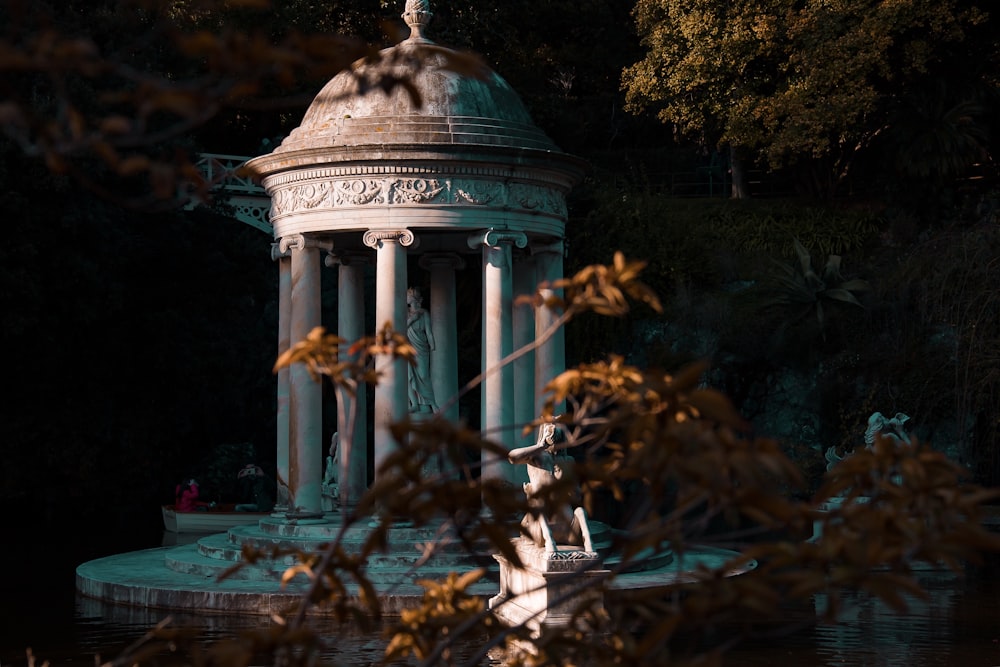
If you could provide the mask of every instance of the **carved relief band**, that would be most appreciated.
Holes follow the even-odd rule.
[[[270,216],[272,220],[281,216],[306,211],[325,211],[373,206],[449,205],[447,206],[510,208],[561,217],[565,217],[567,213],[563,189],[557,185],[515,182],[510,183],[480,178],[448,178],[413,176],[390,176],[383,178],[359,176],[336,179],[292,182],[273,186]]]
[[[389,202],[393,204],[402,204],[413,203],[420,204],[438,200],[447,187],[436,179],[413,178],[415,179],[399,179],[392,182],[390,186]]]

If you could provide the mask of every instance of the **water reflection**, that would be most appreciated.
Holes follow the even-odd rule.
[[[928,591],[927,600],[904,595],[908,608],[907,614],[902,617],[882,601],[867,599],[856,593],[846,593],[842,596],[844,607],[840,624],[819,626],[813,631],[818,655],[826,660],[826,664],[842,664],[844,654],[850,651],[880,653],[886,658],[879,663],[884,666],[932,664],[924,662],[922,657],[928,654],[936,656],[946,654],[952,642],[952,615],[960,579],[958,575],[943,572],[922,575],[921,579]],[[825,609],[826,601],[822,599],[816,601],[819,610]]]
[[[169,615],[172,627],[189,629],[198,633],[200,647],[219,640],[236,638],[246,632],[266,628],[274,622],[266,616],[253,617],[178,613],[110,605],[94,600],[80,597],[77,601],[77,618],[81,630],[79,636],[81,653],[91,656],[99,654],[106,659],[113,658]],[[361,667],[378,664],[383,656],[387,641],[380,630],[364,632],[355,627],[340,627],[330,618],[312,618],[308,621],[323,634],[324,640],[320,652],[322,664],[339,664]],[[452,654],[459,657],[468,657],[476,654],[485,641],[485,637],[480,641],[468,641],[458,645]],[[178,653],[173,656],[160,653],[157,657],[157,663],[181,662],[188,656]],[[253,664],[269,664],[267,656],[257,656]],[[85,663],[92,667],[94,663],[92,657]],[[78,662],[71,667],[83,667],[84,662]]]
[[[750,639],[727,654],[725,665],[738,666],[786,665],[790,667],[892,667],[983,666],[1000,665],[1000,583],[1000,559],[988,567],[971,569],[963,576],[938,571],[918,572],[918,580],[930,592],[927,600],[912,600],[908,612],[899,616],[883,603],[856,595],[844,595],[848,603],[840,624],[811,627],[777,637]],[[50,604],[44,608],[37,605],[38,588],[31,588],[34,605],[22,604],[19,611],[4,617],[0,663],[4,667],[20,667],[27,664],[23,650],[30,645],[40,660],[49,660],[54,667],[93,667],[95,654],[106,660],[113,658],[168,615],[165,611],[108,605],[85,598],[71,599],[65,610],[55,592],[46,594]],[[380,632],[338,631],[331,620],[315,620],[327,624],[328,641],[321,653],[325,664],[372,665],[380,659],[386,643]],[[265,627],[272,621],[265,617],[183,614],[173,614],[175,625],[196,628],[207,641],[238,636],[241,632]],[[180,664],[187,656],[168,655],[158,659],[159,664]],[[483,645],[483,641],[471,641],[463,650],[471,656]],[[59,591],[71,590],[70,582],[64,582]]]
[[[774,640],[750,640],[734,649],[726,658],[726,665],[771,665],[784,663],[789,665],[855,667],[922,667],[980,665],[1000,665],[1000,602],[995,581],[998,569],[994,566],[986,569],[972,569],[963,575],[937,570],[917,573],[917,579],[929,594],[925,600],[905,595],[908,606],[906,613],[895,613],[886,603],[855,593],[843,593],[844,609],[838,624],[823,624]],[[825,609],[827,600],[820,598],[814,601],[818,610]]]

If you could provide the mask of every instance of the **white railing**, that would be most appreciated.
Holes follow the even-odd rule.
[[[195,164],[204,179],[209,191],[233,207],[233,215],[239,220],[269,234],[273,234],[273,228],[269,222],[270,200],[263,188],[256,183],[248,174],[242,173],[241,169],[249,158],[244,156],[202,153]],[[188,208],[193,208],[201,203],[196,196],[189,198]]]
[[[250,194],[266,196],[265,191],[247,175],[240,173],[242,167],[249,158],[245,156],[239,156],[219,154],[201,153],[195,165],[202,174],[212,190],[222,190],[233,193]]]

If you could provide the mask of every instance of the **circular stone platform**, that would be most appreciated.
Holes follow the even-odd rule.
[[[220,582],[219,577],[241,559],[244,544],[264,549],[274,546],[292,547],[305,551],[317,551],[341,530],[340,518],[333,513],[328,524],[301,526],[275,518],[199,538],[196,543],[148,549],[105,557],[84,563],[76,569],[76,587],[81,595],[108,603],[156,609],[247,615],[269,615],[283,611],[297,602],[309,583],[303,574],[297,576],[283,588],[280,582],[282,573],[294,561],[290,559],[248,565]],[[481,566],[490,567],[487,577],[470,588],[470,592],[485,599],[499,593],[497,565],[488,554],[472,555],[465,552],[457,542],[444,547],[426,562],[421,562],[420,544],[442,540],[438,527],[420,528],[394,528],[389,531],[389,550],[369,557],[367,572],[379,594],[383,613],[393,615],[420,599],[424,592],[417,579],[443,579],[451,572],[466,572]],[[611,590],[634,590],[661,586],[689,578],[689,573],[701,567],[720,568],[736,554],[732,551],[704,548],[686,550],[683,559],[670,558],[668,554],[651,563],[649,568],[616,576]],[[363,526],[347,528],[342,544],[345,550],[359,549],[370,530]],[[606,526],[595,527],[595,545],[609,546],[610,534]],[[614,567],[614,555],[606,556],[606,566]],[[347,590],[357,593],[357,585],[350,585]]]

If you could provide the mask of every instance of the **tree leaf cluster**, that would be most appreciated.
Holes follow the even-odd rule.
[[[192,185],[204,201],[212,184],[206,183],[193,163],[190,136],[228,117],[306,107],[319,87],[339,72],[355,73],[363,90],[404,88],[419,106],[421,97],[408,76],[393,75],[396,66],[408,71],[426,65],[456,70],[467,76],[483,75],[479,57],[425,45],[389,56],[372,43],[339,31],[326,32],[285,25],[285,31],[271,29],[277,24],[265,20],[272,5],[266,1],[220,2],[208,0],[170,3],[127,0],[119,7],[109,1],[99,7],[98,31],[90,31],[95,16],[83,7],[56,8],[48,3],[16,4],[0,40],[0,129],[27,155],[44,161],[52,172],[69,174],[95,192],[115,193],[105,180],[115,180],[119,190],[133,190],[136,205],[173,200],[182,184]],[[354,68],[359,61],[372,65],[390,56],[395,61],[384,67]],[[403,37],[393,22],[383,25],[388,34]]]
[[[633,15],[647,54],[624,71],[623,83],[631,110],[652,108],[681,134],[711,147],[731,146],[742,159],[758,160],[771,169],[792,165],[809,176],[811,192],[831,194],[855,167],[855,163],[888,133],[910,159],[906,165],[892,161],[892,148],[881,164],[913,175],[956,174],[983,157],[989,114],[981,101],[995,98],[996,80],[981,67],[984,61],[995,63],[999,53],[987,27],[993,22],[985,3],[951,0],[939,3],[846,1],[833,3],[774,0],[718,4],[709,0],[638,0]],[[951,95],[935,95],[947,80]]]
[[[789,491],[803,484],[799,471],[772,440],[748,436],[745,422],[725,396],[703,385],[707,364],[695,364],[673,373],[630,366],[619,357],[569,368],[548,385],[544,414],[525,429],[554,420],[575,452],[566,484],[555,484],[542,500],[551,505],[568,502],[577,491],[592,514],[600,503],[619,502],[625,508],[613,527],[611,551],[622,556],[603,576],[574,579],[575,623],[532,636],[522,628],[501,627],[469,588],[484,575],[481,569],[420,582],[426,592],[422,600],[389,622],[386,662],[412,655],[422,664],[474,664],[455,649],[460,641],[488,636],[485,646],[507,651],[512,664],[570,664],[586,655],[588,664],[686,664],[687,660],[715,660],[756,623],[780,620],[788,603],[828,595],[827,620],[835,620],[842,590],[861,590],[901,610],[908,595],[924,594],[912,575],[916,567],[927,564],[959,571],[981,552],[1000,550],[1000,538],[980,525],[980,505],[998,495],[967,482],[964,469],[916,442],[878,441],[871,450],[857,450],[829,471],[824,487],[811,499],[796,499]],[[355,510],[346,513],[341,534],[317,554],[277,548],[267,553],[246,551],[244,560],[295,558],[284,580],[305,576],[310,584],[298,607],[282,617],[280,645],[306,651],[320,637],[302,633],[308,614],[328,613],[345,622],[380,618],[380,603],[366,572],[366,557],[387,548],[390,528],[401,521],[440,528],[441,540],[424,546],[426,556],[455,544],[488,563],[488,553],[499,553],[519,563],[509,541],[523,530],[517,519],[533,509],[512,486],[480,476],[479,464],[506,457],[506,449],[475,431],[439,418],[393,425],[400,447],[382,462],[374,483]],[[657,303],[639,278],[642,264],[618,255],[610,265],[588,267],[558,283],[565,296],[553,297],[550,285],[542,285],[532,302],[538,307],[558,307],[568,318],[590,310],[620,314],[627,310],[619,296]],[[718,566],[693,568],[653,589],[615,590],[614,579],[668,553],[682,562],[686,554],[706,546],[735,549]],[[327,381],[344,383],[337,338],[316,332],[281,363],[304,363]],[[370,532],[360,553],[347,554],[342,545],[343,530],[370,521]],[[722,623],[743,629],[720,644],[709,642],[703,632]],[[400,348],[377,347],[374,354],[400,354]],[[594,592],[604,595],[603,612],[594,607]],[[273,653],[276,664],[286,664],[287,653]]]

